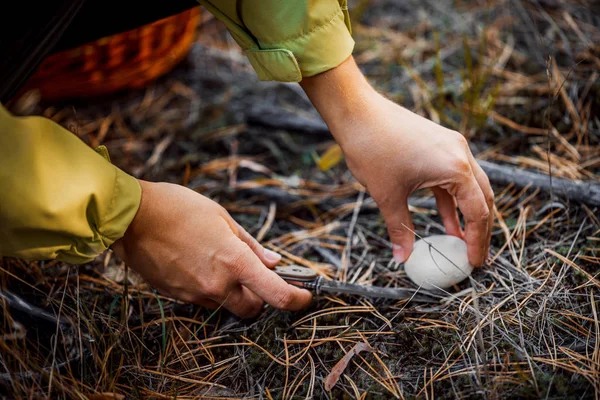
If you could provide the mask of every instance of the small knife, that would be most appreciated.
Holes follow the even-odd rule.
[[[299,287],[315,291],[317,295],[323,292],[350,294],[366,297],[391,299],[402,300],[406,299],[421,303],[438,303],[441,297],[420,290],[408,288],[389,288],[348,283],[335,280],[328,280],[324,279],[311,269],[297,265],[292,265],[288,266],[278,266],[274,270],[279,276],[289,283]]]

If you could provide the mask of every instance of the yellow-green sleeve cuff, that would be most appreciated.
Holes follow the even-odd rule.
[[[354,47],[346,0],[246,0],[242,2],[238,0],[198,0],[218,18],[223,21],[236,41],[243,49],[259,78],[266,81],[271,80],[287,82],[299,82],[304,77],[309,77],[337,67],[351,55]]]
[[[56,259],[76,264],[89,262],[123,236],[138,210],[141,198],[141,187],[136,179],[117,168],[109,162],[105,149],[101,148],[95,151],[83,143],[79,138],[52,121],[39,117],[14,118],[0,104],[0,194],[0,255],[33,260]]]

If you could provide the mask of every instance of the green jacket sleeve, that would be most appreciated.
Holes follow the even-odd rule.
[[[128,175],[111,164],[103,147],[96,152],[71,133],[52,121],[41,117],[13,117],[0,104],[0,256],[9,256],[32,260],[55,259],[77,264],[90,261],[123,235],[136,213],[141,199],[141,188],[136,179]]]
[[[304,77],[312,76],[338,66],[352,54],[354,43],[351,34],[347,5],[347,0],[198,0],[202,4],[227,26],[234,39],[241,46],[260,79],[290,82],[299,82]]]

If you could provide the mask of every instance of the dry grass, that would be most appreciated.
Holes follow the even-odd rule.
[[[353,398],[598,398],[600,394],[599,290],[600,230],[599,210],[527,189],[496,185],[496,219],[489,265],[452,290],[441,304],[427,307],[349,297],[322,296],[305,312],[287,313],[268,308],[254,321],[240,321],[223,310],[211,311],[163,298],[108,252],[89,265],[77,267],[55,262],[28,263],[10,259],[2,260],[2,287],[49,313],[4,308],[0,345],[0,383],[10,398],[240,398],[348,397]],[[323,172],[316,162],[333,144],[327,135],[264,127],[248,122],[254,105],[261,104],[319,122],[301,94],[288,84],[257,84],[241,54],[224,37],[221,27],[208,19],[189,63],[147,90],[89,104],[67,105],[21,104],[25,113],[40,113],[70,127],[90,145],[106,144],[115,163],[139,177],[182,183],[217,200],[266,245],[283,253],[285,263],[298,263],[316,269],[320,274],[360,283],[407,287],[412,284],[393,263],[383,221],[370,199],[340,163]],[[600,18],[589,1],[516,1],[458,2],[455,9],[440,1],[362,1],[353,5],[357,60],[375,85],[401,103],[468,136],[477,157],[575,180],[600,179]],[[412,208],[417,234],[424,236],[444,231],[439,218],[425,200]],[[346,365],[331,393],[324,389],[326,378],[342,359]],[[368,343],[372,351],[343,356],[360,343]]]

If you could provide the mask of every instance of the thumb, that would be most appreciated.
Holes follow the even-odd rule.
[[[388,202],[380,208],[386,223],[392,246],[394,262],[401,263],[407,260],[412,251],[415,239],[414,236],[414,229],[406,198],[396,202]]]

